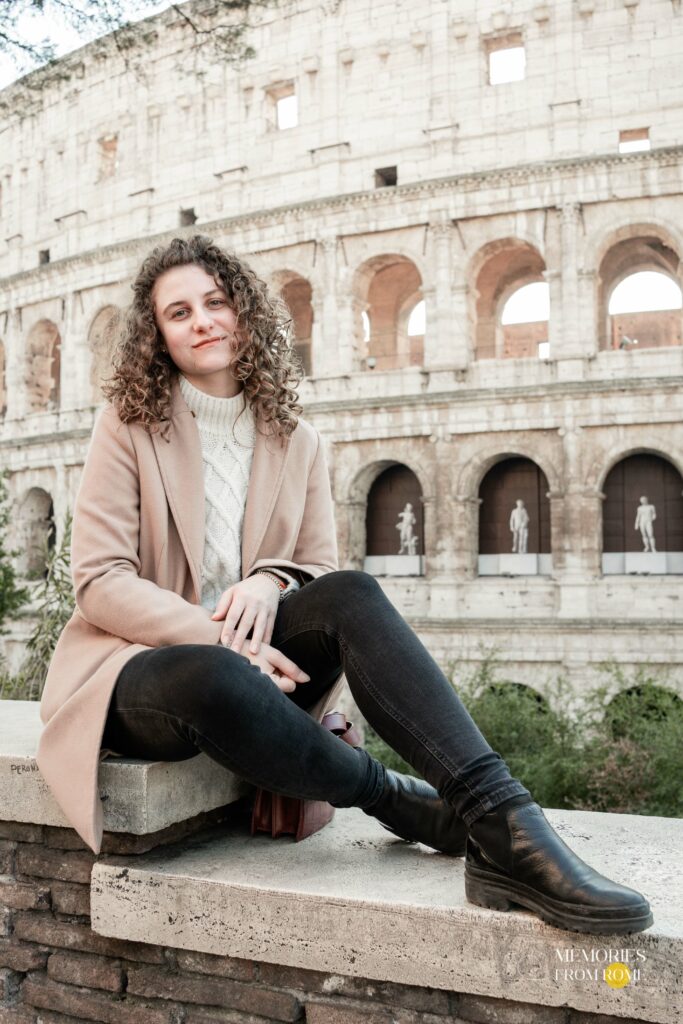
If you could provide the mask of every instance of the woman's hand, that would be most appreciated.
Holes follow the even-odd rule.
[[[298,683],[310,682],[310,677],[293,662],[278,650],[266,643],[260,643],[260,650],[258,654],[251,653],[251,641],[245,641],[240,653],[247,658],[252,664],[256,665],[275,682],[278,687],[285,692],[290,692],[295,690]]]
[[[214,621],[225,617],[225,623],[220,636],[220,642],[238,652],[245,653],[242,649],[249,630],[253,628],[249,649],[251,654],[258,654],[262,642],[268,644],[272,636],[279,601],[280,589],[271,578],[262,574],[255,574],[233,585],[222,594],[211,617]]]

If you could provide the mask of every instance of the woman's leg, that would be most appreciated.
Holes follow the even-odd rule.
[[[344,672],[359,709],[375,731],[437,790],[468,825],[503,801],[518,795],[530,796],[521,782],[512,778],[505,762],[488,744],[436,662],[385,595],[374,577],[363,572],[339,571],[315,579],[285,601],[278,611],[272,642],[315,680],[321,667],[335,662]],[[295,700],[306,700],[306,684],[296,687]]]
[[[431,783],[442,797],[468,824],[465,888],[471,902],[501,910],[520,904],[557,927],[602,934],[639,932],[653,923],[649,904],[639,892],[605,878],[577,856],[551,827],[542,811],[484,739],[440,669],[370,575],[353,571],[330,573],[307,584],[283,604],[276,621],[273,643],[315,679],[317,658],[339,661],[361,712],[384,739]],[[396,811],[396,791],[392,787],[392,773],[387,773],[378,807]],[[421,806],[413,807],[419,833],[426,819]],[[363,809],[379,818],[376,804]],[[428,833],[433,834],[433,814]]]
[[[126,756],[173,761],[188,759],[202,751],[247,781],[275,792],[301,798],[326,800],[337,806],[364,806],[375,801],[384,784],[384,767],[360,748],[354,748],[331,733],[279,689],[276,684],[247,658],[219,645],[183,644],[142,651],[130,659],[119,674],[109,708],[102,744]],[[337,676],[328,670],[312,684],[310,695],[327,690]]]

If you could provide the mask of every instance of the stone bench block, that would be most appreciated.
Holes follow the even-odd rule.
[[[180,762],[158,762],[109,756],[99,764],[99,786],[104,808],[104,830],[142,835],[152,833],[201,813],[234,802],[254,788],[201,752],[196,757]],[[40,773],[35,757],[42,726],[37,701],[0,701],[0,819],[65,827],[70,826]]]
[[[244,824],[221,825],[209,840],[189,839],[175,845],[172,853],[157,850],[135,857],[107,856],[94,864],[91,889],[92,928],[101,935],[308,969],[556,1007],[568,1006],[598,1014],[672,1024],[683,1005],[683,979],[678,967],[683,953],[683,895],[679,883],[683,820],[583,812],[548,811],[548,817],[576,852],[609,876],[642,890],[652,902],[656,924],[646,932],[629,936],[588,936],[551,928],[526,911],[503,913],[476,908],[464,896],[464,861],[394,839],[377,822],[355,809],[337,809],[332,823],[300,844],[288,838],[250,837]],[[616,958],[640,969],[627,987],[611,988],[604,979],[585,978],[586,968],[602,973],[602,965]]]

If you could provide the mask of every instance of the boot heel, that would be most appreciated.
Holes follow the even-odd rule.
[[[488,887],[483,883],[470,877],[466,873],[465,878],[465,886],[466,896],[469,902],[481,907],[501,911],[508,911],[513,907],[508,898],[503,895],[498,893],[493,889]]]

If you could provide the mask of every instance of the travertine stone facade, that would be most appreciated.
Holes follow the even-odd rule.
[[[425,575],[384,579],[386,590],[440,660],[478,661],[478,643],[498,644],[510,677],[542,689],[546,678],[562,671],[580,688],[596,678],[596,664],[611,656],[627,666],[650,661],[683,688],[681,649],[682,575],[603,575],[603,489],[610,470],[633,453],[652,453],[683,472],[681,309],[651,315],[652,345],[614,347],[620,328],[608,314],[609,293],[628,274],[650,269],[682,284],[683,228],[683,7],[668,0],[536,4],[530,0],[372,3],[356,0],[316,5],[300,0],[255,16],[254,56],[239,71],[209,63],[198,78],[177,70],[188,27],[171,11],[153,21],[158,36],[147,58],[147,82],[135,81],[117,59],[93,45],[62,61],[68,76],[25,106],[21,82],[0,94],[9,112],[3,138],[0,339],[4,345],[6,407],[0,441],[18,506],[33,487],[52,496],[58,528],[73,501],[95,409],[97,369],[106,359],[109,316],[126,304],[134,268],[153,243],[200,230],[244,254],[277,289],[287,288],[311,371],[301,390],[307,416],[324,433],[332,471],[342,567],[364,567],[368,490],[381,471],[400,463],[416,473],[424,504]],[[504,577],[478,575],[479,488],[488,469],[510,456],[534,460],[549,486],[552,573]],[[549,359],[514,354],[540,339],[501,327],[501,307],[514,290],[535,280],[550,286]],[[526,79],[501,85],[487,84],[487,51],[507,39],[522,38],[526,52]],[[293,83],[299,106],[299,125],[279,132],[272,124],[272,98],[283,83]],[[649,128],[650,152],[618,153],[619,134]],[[408,336],[407,316],[420,298],[427,308],[424,337]],[[397,185],[375,188],[376,170],[396,167]],[[197,225],[180,228],[181,210],[195,210]],[[371,314],[367,341],[362,313]]]

